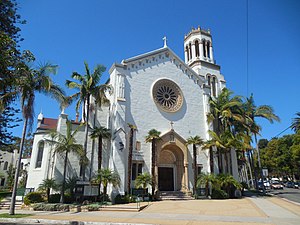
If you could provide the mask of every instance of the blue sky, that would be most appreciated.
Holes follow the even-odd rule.
[[[248,37],[247,33],[247,0],[216,0],[212,1],[194,0],[187,1],[177,0],[147,0],[115,1],[90,0],[86,1],[72,0],[30,0],[24,1],[16,0],[19,4],[19,12],[23,19],[27,20],[27,24],[21,26],[21,36],[26,39],[21,43],[21,48],[31,50],[39,62],[50,62],[59,66],[58,74],[53,79],[64,87],[65,80],[70,78],[71,72],[76,71],[80,73],[84,71],[84,61],[88,62],[91,69],[97,64],[103,64],[108,68],[103,77],[103,83],[108,77],[108,71],[111,65],[115,62],[162,47],[164,35],[168,40],[168,46],[183,59],[183,37],[194,27],[209,28],[213,36],[214,56],[226,80],[228,88],[238,95],[249,96],[252,92],[257,105],[267,104],[273,106],[275,112],[281,119],[281,123],[270,124],[262,120],[257,121],[262,127],[261,138],[270,139],[289,126],[296,112],[300,110],[299,92],[300,74],[300,0],[249,0],[248,7]],[[36,115],[42,110],[45,117],[57,118],[60,112],[57,102],[42,96],[37,96],[37,100],[35,105]],[[70,106],[66,111],[73,120],[75,117],[74,106]],[[13,133],[20,136],[21,128],[16,128]],[[247,36],[248,38],[248,68],[247,65]],[[66,89],[68,94],[74,93]],[[289,129],[285,134],[292,133]]]

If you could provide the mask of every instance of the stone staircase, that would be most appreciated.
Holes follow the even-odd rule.
[[[0,203],[0,210],[8,210],[10,208],[11,198],[12,197],[7,197],[3,199]],[[16,199],[15,209],[21,209],[21,207],[23,203],[21,200],[18,200]]]
[[[193,196],[192,198],[192,193],[188,192],[176,191],[160,191],[159,195],[161,200],[194,200]]]

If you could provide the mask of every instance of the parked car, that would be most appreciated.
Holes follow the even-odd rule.
[[[271,185],[271,189],[283,189],[283,185],[278,181],[272,181]]]
[[[289,188],[293,188],[294,187],[294,183],[292,181],[288,181],[286,184],[286,187]]]
[[[294,183],[293,187],[299,189],[299,182],[294,182]]]

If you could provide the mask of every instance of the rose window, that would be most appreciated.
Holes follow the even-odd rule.
[[[177,84],[171,81],[166,79],[162,79],[162,80],[157,81],[154,86],[152,92],[155,103],[163,110],[169,112],[174,112],[178,111],[181,107],[182,106],[183,96],[181,91]]]

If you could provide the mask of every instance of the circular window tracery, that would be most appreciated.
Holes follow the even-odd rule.
[[[175,112],[179,110],[181,108],[183,100],[183,96],[181,91],[177,84],[170,80],[166,79],[162,79],[162,80],[157,81],[154,85],[152,92],[155,103],[163,110],[169,112]]]

